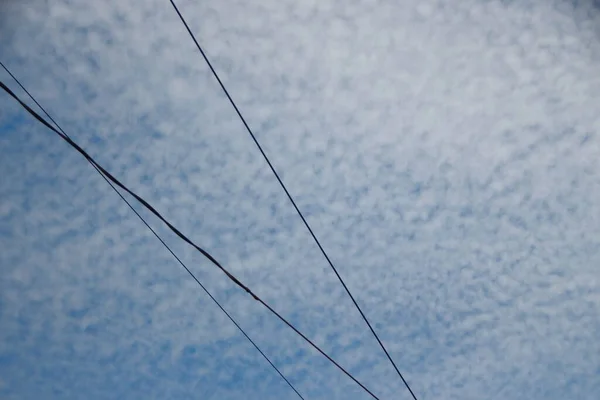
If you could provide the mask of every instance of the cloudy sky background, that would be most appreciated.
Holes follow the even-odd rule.
[[[299,1],[178,1],[179,6],[282,177],[420,399],[596,399],[600,390],[600,137],[600,9],[591,1]],[[107,168],[144,197],[344,365],[384,400],[410,398],[296,215],[167,1],[0,1],[0,58],[70,134]],[[5,95],[0,95],[0,393],[2,399],[294,399],[292,392],[88,164]],[[210,265],[143,212],[163,237],[308,399],[367,399],[365,394]],[[21,93],[3,70],[0,79]]]

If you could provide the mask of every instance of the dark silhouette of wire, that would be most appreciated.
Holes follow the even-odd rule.
[[[267,163],[282,188],[320,250],[355,306],[388,359],[391,363],[407,389],[415,400],[417,399],[411,388],[388,352],[386,348],[347,286],[310,226],[285,185],[264,151],[262,147],[232,98],[204,51],[202,47],[196,39],[184,18],[173,0],[169,0],[196,46],[199,51],[240,119]]]
[[[252,345],[278,374],[297,395],[300,399],[305,400],[304,398],[294,386],[275,365],[238,323],[209,291],[194,275],[178,256],[174,252],[168,245],[148,223],[131,204],[111,182],[98,168],[95,164],[88,160],[92,166],[98,173],[127,205],[168,251],[196,282],[209,297],[237,328]],[[69,138],[69,136],[27,89],[21,83],[0,60],[0,64],[4,69],[30,98],[50,120],[65,137]]]
[[[70,138],[61,133],[25,103],[2,82],[0,80],[0,87],[12,97],[35,118],[49,129],[55,133],[76,150],[91,163],[107,178],[118,187],[130,194],[148,210],[168,226],[170,230],[174,233],[181,239],[198,251],[216,266],[233,282],[238,286],[245,291],[303,339],[347,376],[351,379],[373,398],[379,400],[379,398],[323,350],[300,331],[291,323],[257,295],[224,267],[209,253],[203,249],[182,233],[157,211],[153,206],[140,196],[126,186],[98,163],[89,154]],[[199,281],[189,269],[184,266],[186,270],[199,285]]]

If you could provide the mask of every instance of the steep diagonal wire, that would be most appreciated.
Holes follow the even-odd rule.
[[[352,294],[341,276],[310,226],[274,167],[251,129],[217,73],[202,47],[197,40],[177,6],[173,0],[169,0],[206,63],[214,76],[249,134],[293,206],[318,247],[320,251],[335,274],[356,308],[372,333],[376,340],[414,400],[418,400],[409,385],[371,324]]]
[[[69,137],[61,133],[36,112],[25,103],[9,88],[4,83],[0,81],[0,87],[20,104],[25,110],[42,124],[60,137],[91,163],[107,178],[118,187],[125,191],[132,196],[149,211],[162,221],[166,226],[182,240],[194,248],[221,270],[232,282],[245,291],[303,339],[306,342],[359,386],[373,398],[379,400],[379,398],[363,384],[291,323],[257,295],[217,261],[210,253],[203,249],[181,232],[156,210],[153,206],[140,196],[122,183],[94,159],[88,153]],[[201,283],[188,268],[184,267],[190,276],[199,284]]]
[[[191,272],[185,264],[174,252],[168,245],[130,203],[102,172],[98,168],[95,164],[88,160],[92,166],[98,173],[135,214],[139,219],[152,233],[166,249],[196,282],[209,297],[236,327],[276,372],[295,393],[300,399],[305,400],[304,398],[295,387],[275,365],[238,323],[211,293]],[[21,83],[4,64],[0,60],[0,65],[13,79],[29,97],[58,129],[66,138],[70,137],[45,109],[25,87]]]

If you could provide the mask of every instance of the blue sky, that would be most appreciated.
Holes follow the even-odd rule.
[[[599,100],[600,12],[591,1],[421,1],[223,1],[177,2],[285,182],[420,399],[596,399],[600,389],[600,202]],[[42,4],[29,0],[2,2],[0,17],[0,58],[72,136],[109,170],[152,203],[180,229],[205,248],[384,399],[410,398],[283,194],[166,0],[89,2],[58,0]],[[4,399],[294,399],[294,394],[85,161],[23,112],[8,96],[0,96],[0,397]],[[139,210],[308,399],[365,399],[366,395],[237,288],[201,256],[184,245],[143,210]],[[22,95],[3,70],[0,79]]]

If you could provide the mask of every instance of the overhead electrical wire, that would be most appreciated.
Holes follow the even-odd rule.
[[[188,273],[209,297],[236,327],[277,373],[296,394],[300,399],[305,400],[304,398],[295,387],[260,348],[256,343],[211,293],[194,275],[184,263],[132,205],[100,170],[92,161],[87,160],[98,173],[135,214],[140,220],[152,233],[176,260]],[[58,129],[66,138],[70,137],[45,109],[25,87],[21,83],[4,64],[0,60],[0,65],[13,79],[29,97]]]
[[[61,133],[36,112],[25,103],[9,88],[4,83],[0,81],[0,87],[13,98],[28,112],[41,123],[60,137],[78,152],[92,164],[109,180],[118,187],[125,191],[132,196],[149,211],[162,221],[168,228],[180,238],[199,252],[217,267],[233,282],[239,287],[245,291],[303,339],[306,342],[353,381],[373,398],[379,400],[377,396],[356,378],[285,318],[225,268],[209,253],[194,242],[181,232],[156,210],[153,206],[140,196],[121,182],[103,167],[71,138]],[[190,270],[184,266],[189,275],[199,284],[201,283]]]
[[[173,0],[169,0],[206,63],[243,124],[249,134],[282,188],[318,247],[320,251],[335,274],[356,308],[372,333],[376,340],[414,400],[418,400],[407,381],[402,374],[386,348],[347,286],[310,226],[274,167],[251,129],[211,63],[202,47],[197,40],[177,6]]]

